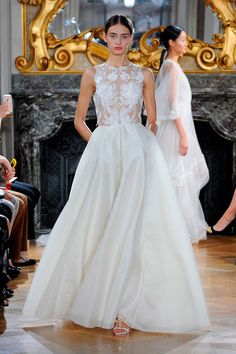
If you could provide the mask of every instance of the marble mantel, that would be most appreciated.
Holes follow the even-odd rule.
[[[189,79],[193,94],[192,108],[194,119],[208,120],[215,131],[223,137],[236,142],[236,75],[232,75],[222,74],[218,75],[210,74],[203,74],[201,75],[189,75]]]
[[[65,122],[73,122],[79,90],[81,75],[61,75],[26,75],[12,74],[12,93],[14,101],[15,133],[15,147],[16,157],[19,161],[17,174],[23,179],[30,182],[36,186],[41,190],[41,179],[42,173],[41,169],[42,161],[42,156],[40,156],[40,144],[58,133]],[[194,119],[197,121],[209,122],[214,131],[223,138],[232,143],[233,147],[232,169],[233,173],[232,180],[232,185],[236,180],[236,158],[235,154],[236,148],[236,74],[192,74],[188,76],[192,88],[193,96],[192,106]],[[87,119],[95,121],[96,117],[93,104],[90,106]],[[37,215],[37,227],[41,228],[40,206]]]
[[[24,103],[24,107],[32,110],[33,115],[31,118],[32,130],[34,127],[37,131],[34,135],[39,138],[45,134],[50,135],[56,128],[61,119],[68,119],[68,116],[74,115],[79,90],[81,75],[18,75],[14,74],[12,77],[12,93],[14,97],[16,109],[18,108],[23,119],[25,110],[20,109],[17,105],[18,100]],[[209,120],[214,129],[225,138],[234,141],[236,140],[236,74],[189,74],[188,76],[193,94],[193,99],[192,106],[194,119]],[[37,102],[37,97],[39,101],[39,106],[28,107],[27,103]],[[43,124],[45,118],[48,120],[47,125]],[[41,112],[36,112],[40,107],[43,108]],[[44,119],[37,119],[43,114]],[[62,100],[64,104],[60,104],[60,97]],[[59,113],[59,120],[57,119]],[[44,107],[41,106],[45,103]],[[40,125],[39,129],[36,129]]]

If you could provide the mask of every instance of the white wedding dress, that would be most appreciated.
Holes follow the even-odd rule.
[[[187,78],[179,64],[167,58],[164,62],[157,77],[156,84],[156,96],[157,110],[158,130],[157,139],[167,161],[172,180],[175,186],[178,198],[188,229],[192,242],[195,243],[207,238],[206,233],[207,225],[199,198],[200,191],[207,183],[209,179],[209,173],[204,156],[200,148],[194,125],[191,108],[191,101],[192,95],[190,86]],[[183,156],[179,155],[179,135],[173,120],[181,116],[182,123],[186,132],[189,145],[187,155]]]
[[[144,331],[167,332],[182,332],[202,328],[209,325],[209,320],[202,289],[189,236],[181,214],[165,161],[154,135],[141,124],[141,111],[143,100],[143,69],[130,63],[120,68],[115,68],[105,63],[96,67],[95,81],[96,91],[94,98],[98,121],[98,126],[88,143],[77,169],[69,198],[52,231],[32,284],[23,312],[28,318],[67,319],[86,327],[112,328],[116,316],[120,314],[131,327]]]

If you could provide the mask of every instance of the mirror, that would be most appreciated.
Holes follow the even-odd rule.
[[[115,14],[119,13],[130,16],[135,25],[137,43],[143,33],[147,32],[150,28],[157,27],[161,25],[177,24],[183,27],[190,36],[209,42],[211,42],[213,34],[220,33],[221,26],[217,17],[205,4],[203,0],[135,0],[70,0],[65,8],[60,11],[49,26],[49,31],[53,33],[60,39],[82,32],[89,28],[103,26],[107,18]]]
[[[81,73],[86,67],[97,64],[107,59],[108,51],[102,40],[102,31],[106,19],[115,14],[119,13],[130,16],[135,26],[135,37],[134,44],[128,54],[130,60],[139,65],[148,67],[157,72],[159,67],[161,49],[158,41],[155,37],[157,31],[161,25],[176,24],[182,26],[188,34],[188,50],[181,63],[184,70],[190,72],[236,70],[235,50],[236,42],[235,24],[236,18],[236,0],[87,0],[17,0],[22,4],[23,22],[23,55],[16,58],[16,68],[22,72],[68,72]]]

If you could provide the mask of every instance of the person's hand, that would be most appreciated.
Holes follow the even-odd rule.
[[[180,155],[185,156],[187,154],[188,150],[188,141],[186,137],[180,137],[179,149],[179,153]]]
[[[157,123],[156,121],[155,121],[151,123],[150,122],[148,126],[151,131],[152,131],[155,136],[157,133],[158,128]]]
[[[7,102],[5,102],[1,104],[0,107],[0,119],[1,119],[7,116],[9,111],[9,106]]]
[[[15,175],[15,169],[13,168],[12,167],[10,163],[5,157],[1,156],[1,157],[0,161],[2,166],[3,172],[3,179],[4,177],[5,181],[7,181],[11,180]]]
[[[5,194],[4,199],[7,199],[5,200],[11,201],[12,199],[12,195],[8,192],[5,190]]]

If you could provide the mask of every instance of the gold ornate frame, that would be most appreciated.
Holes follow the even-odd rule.
[[[108,55],[108,51],[106,47],[93,41],[94,38],[102,38],[103,27],[95,28],[91,28],[79,34],[71,36],[65,39],[58,40],[53,33],[48,32],[49,25],[58,11],[66,6],[69,0],[17,0],[22,6],[23,55],[16,58],[16,68],[23,73],[81,73],[85,67],[98,64],[107,59]],[[228,71],[236,73],[236,0],[204,0],[207,6],[210,6],[212,10],[218,17],[222,24],[223,34],[215,34],[213,37],[213,43],[211,44],[202,41],[188,36],[188,50],[186,54],[182,59],[181,64],[186,72],[223,72]],[[139,49],[131,50],[128,54],[129,59],[134,63],[151,68],[154,72],[158,71],[161,51],[158,40],[153,38],[150,45],[146,40],[158,30],[163,30],[162,26],[151,29],[142,36],[139,43]]]

